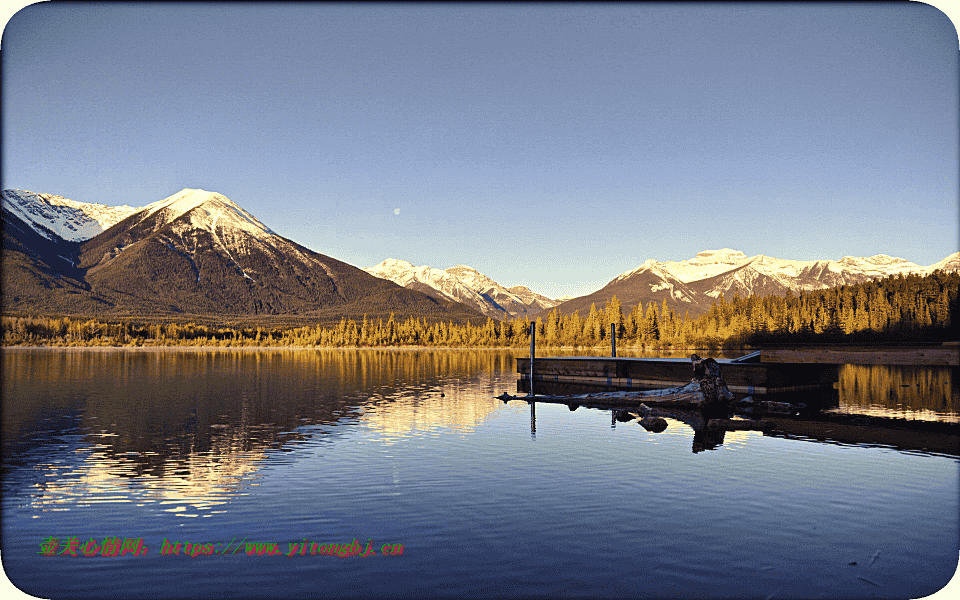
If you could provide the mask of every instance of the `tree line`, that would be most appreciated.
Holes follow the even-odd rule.
[[[537,347],[609,347],[611,330],[615,331],[618,347],[649,348],[735,348],[765,344],[811,342],[856,342],[865,343],[942,341],[959,338],[956,330],[960,273],[937,271],[927,276],[903,275],[822,290],[763,297],[718,296],[707,313],[698,316],[678,315],[666,302],[638,304],[626,312],[615,295],[601,308],[592,305],[588,314],[561,314],[557,308],[533,320]],[[391,316],[387,319],[343,319],[335,326],[265,327],[218,326],[192,323],[152,323],[131,319],[114,322],[65,317],[2,317],[2,345],[117,346],[236,346],[379,347],[402,346],[455,347],[529,347],[532,321],[525,317],[476,324]]]

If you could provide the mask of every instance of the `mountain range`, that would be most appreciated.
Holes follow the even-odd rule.
[[[391,258],[364,270],[310,250],[283,237],[221,194],[188,188],[172,196],[140,208],[83,203],[52,195],[13,190],[2,191],[3,241],[3,308],[5,312],[236,317],[299,317],[327,322],[344,317],[411,315],[460,321],[531,317],[555,308],[564,314],[587,313],[592,303],[601,309],[615,294],[625,312],[638,304],[666,302],[678,314],[701,315],[719,295],[762,296],[821,289],[899,274],[926,274],[937,270],[960,270],[960,251],[933,265],[923,267],[902,259],[881,255],[865,258],[845,257],[840,260],[795,261],[760,255],[749,257],[733,249],[707,250],[683,261],[649,261],[618,276],[593,294],[571,299],[550,299],[521,286],[507,288],[469,266],[460,265],[443,270]]]
[[[387,259],[379,264],[365,270],[373,275],[392,281],[409,289],[415,289],[437,298],[460,302],[477,309],[483,314],[499,320],[534,315],[557,306],[560,302],[534,292],[523,286],[505,287],[469,266],[460,265],[443,270],[426,266],[415,266],[408,262],[396,259]]]
[[[585,315],[592,303],[601,309],[614,294],[626,312],[638,303],[664,302],[680,316],[689,311],[690,316],[695,316],[708,310],[715,299],[722,294],[729,301],[736,294],[743,298],[750,296],[782,295],[789,290],[795,293],[858,283],[889,276],[913,274],[924,275],[939,269],[947,271],[960,270],[960,251],[935,264],[923,267],[903,259],[882,255],[864,258],[845,257],[840,260],[822,260],[802,261],[781,259],[760,255],[748,257],[741,251],[727,249],[701,251],[692,259],[661,262],[651,259],[634,269],[618,276],[597,292],[561,303],[558,308],[564,315],[578,311]]]
[[[481,314],[465,305],[429,296],[371,275],[358,268],[310,250],[276,234],[250,214],[221,194],[188,188],[142,208],[120,207],[113,209],[100,205],[74,202],[55,196],[12,190],[2,191],[3,235],[3,311],[76,314],[261,317],[301,316],[319,321],[396,314],[458,320],[485,320]]]

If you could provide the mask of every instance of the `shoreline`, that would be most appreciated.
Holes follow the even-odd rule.
[[[13,350],[17,349],[30,350],[221,350],[234,351],[253,350],[257,351],[272,350],[480,350],[521,352],[525,355],[529,355],[529,350],[524,347],[456,347],[434,346],[268,346],[229,346],[207,345],[156,345],[122,346],[79,345],[75,346],[61,345],[0,345],[0,350]],[[704,348],[668,349],[618,348],[618,352],[660,352],[665,353],[714,352]],[[609,349],[607,346],[597,347],[538,347],[536,351],[587,351]],[[731,349],[723,352],[738,352],[745,349]]]

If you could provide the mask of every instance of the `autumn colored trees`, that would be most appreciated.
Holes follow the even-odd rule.
[[[896,341],[918,342],[957,339],[959,274],[939,271],[927,276],[909,275],[784,296],[717,298],[708,312],[691,319],[690,314],[678,315],[665,302],[634,305],[627,313],[615,295],[602,308],[592,304],[588,315],[566,315],[555,309],[534,319],[538,347],[591,347],[608,345],[611,323],[616,328],[619,347],[670,348],[701,348],[740,347],[763,344],[820,341],[877,343]],[[258,327],[216,327],[196,324],[135,322],[103,323],[93,319],[62,317],[2,317],[2,344],[6,345],[27,344],[131,346],[148,345],[376,347],[399,346],[463,347],[524,347],[529,345],[530,320],[524,317],[500,322],[489,318],[483,325],[390,316],[387,320],[363,318],[361,322],[345,318],[331,328],[318,325],[283,329]]]

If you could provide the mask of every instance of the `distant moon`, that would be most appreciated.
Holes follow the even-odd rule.
[[[393,212],[394,212],[395,215],[399,215],[400,213],[400,208],[395,208]]]

